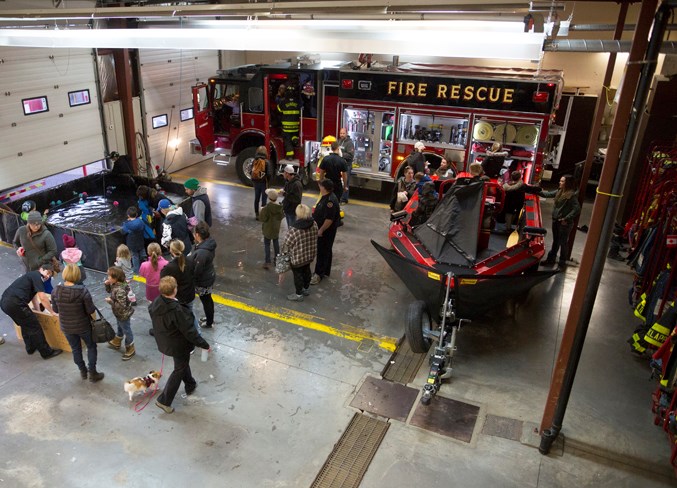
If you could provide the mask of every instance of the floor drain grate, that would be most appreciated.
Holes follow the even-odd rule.
[[[362,414],[356,413],[344,433],[336,444],[310,488],[345,488],[358,487],[366,471],[389,427],[389,423]]]
[[[383,379],[394,382],[400,383],[405,385],[413,381],[423,361],[426,357],[426,353],[416,353],[412,352],[407,340],[403,337],[399,342],[395,351],[389,360],[381,375]]]

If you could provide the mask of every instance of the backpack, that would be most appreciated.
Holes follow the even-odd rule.
[[[266,164],[266,160],[262,158],[257,158],[253,163],[251,176],[252,180],[262,180],[265,176]]]

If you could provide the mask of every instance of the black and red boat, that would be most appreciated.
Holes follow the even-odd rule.
[[[389,237],[393,250],[387,249],[373,241],[374,246],[415,297],[415,301],[408,306],[405,325],[405,334],[413,352],[426,353],[433,342],[438,342],[431,359],[431,372],[421,400],[427,404],[437,391],[441,380],[450,377],[456,334],[462,323],[481,316],[492,308],[525,294],[534,286],[552,276],[555,271],[538,271],[539,262],[545,254],[544,239],[545,231],[542,227],[539,196],[527,192],[517,228],[509,234],[491,232],[493,214],[500,212],[504,197],[502,189],[497,182],[460,178],[441,182],[439,186],[439,202],[426,222],[413,227],[409,224],[418,205],[417,193],[409,200],[405,209],[392,215]]]

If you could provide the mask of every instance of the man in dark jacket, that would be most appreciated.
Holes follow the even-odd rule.
[[[164,217],[162,228],[161,244],[167,249],[171,240],[178,239],[184,243],[186,256],[190,253],[192,246],[192,235],[188,228],[188,222],[182,208],[173,205],[171,201],[167,199],[162,199],[158,205],[157,211],[161,213]]]
[[[38,320],[33,311],[27,305],[33,300],[35,308],[38,300],[48,312],[54,314],[50,301],[44,290],[44,282],[50,279],[53,274],[52,264],[42,264],[37,271],[30,271],[16,279],[4,292],[0,300],[0,307],[21,329],[26,350],[29,355],[38,350],[44,359],[49,359],[61,354],[62,350],[50,347],[45,338],[44,333]]]
[[[191,374],[190,364],[190,354],[195,346],[209,350],[210,346],[199,334],[193,325],[194,317],[189,307],[181,304],[176,300],[177,286],[176,280],[171,275],[161,279],[159,287],[161,295],[155,299],[148,309],[152,320],[154,335],[160,352],[174,358],[174,368],[161,395],[157,398],[156,405],[168,414],[175,411],[171,405],[182,381],[187,395],[193,394],[198,384]]]
[[[199,297],[205,312],[205,317],[200,319],[199,325],[204,328],[212,328],[214,319],[214,303],[211,295],[216,276],[213,262],[217,245],[216,241],[210,237],[210,230],[206,222],[199,222],[194,231],[194,235],[196,244],[191,255],[194,266],[193,271],[195,290]]]
[[[334,193],[340,201],[343,194],[344,188],[348,190],[348,165],[345,159],[339,155],[340,151],[340,146],[338,141],[334,141],[331,145],[332,153],[324,157],[321,162],[319,168],[319,175],[321,180],[327,178],[332,181],[334,188]]]
[[[303,185],[296,173],[293,165],[287,164],[284,169],[284,174],[285,184],[283,189],[279,193],[284,196],[283,207],[287,224],[289,229],[293,225],[296,219],[296,207],[302,202]]]
[[[185,192],[191,199],[191,214],[186,217],[195,217],[196,221],[205,221],[211,228],[212,224],[211,207],[206,188],[200,186],[199,181],[195,178],[189,178],[184,184]]]
[[[309,284],[316,285],[326,276],[330,276],[333,253],[332,250],[340,219],[340,212],[339,201],[334,192],[334,187],[332,181],[328,179],[323,179],[319,185],[321,198],[316,205],[313,217],[318,226],[317,259],[314,273]]]

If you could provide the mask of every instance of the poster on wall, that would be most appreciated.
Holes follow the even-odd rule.
[[[24,115],[30,115],[49,111],[48,102],[46,96],[32,98],[22,99],[22,103],[23,107]]]

